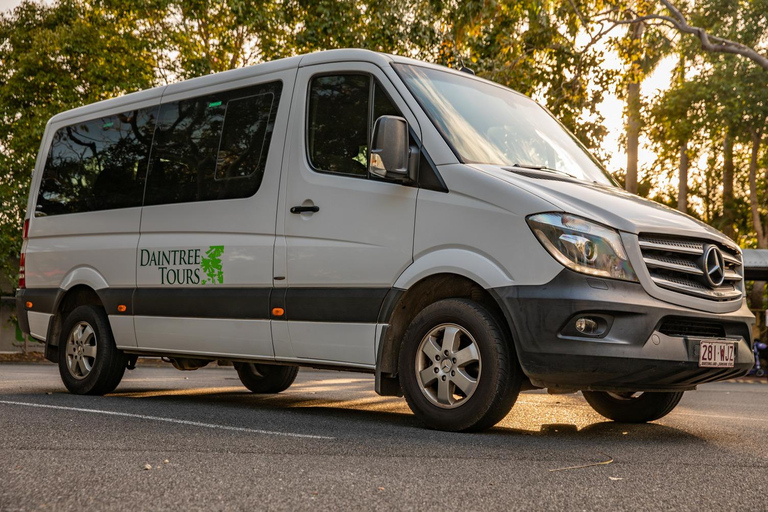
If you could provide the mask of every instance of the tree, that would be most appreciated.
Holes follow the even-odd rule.
[[[2,201],[0,216],[0,265],[7,274],[16,275],[18,268],[15,259],[8,256],[17,255],[21,242],[21,224],[25,211],[30,178],[46,122],[55,114],[78,106],[149,87],[155,83],[156,59],[149,42],[134,28],[138,20],[131,11],[108,11],[99,3],[88,6],[74,0],[63,0],[51,6],[25,1],[10,13],[0,13],[0,149],[0,166],[5,172],[0,177],[0,197]]]
[[[688,186],[691,157],[699,152],[699,133],[704,128],[701,124],[703,106],[702,105],[701,90],[696,83],[685,80],[685,59],[681,56],[673,81],[673,87],[655,97],[649,109],[647,121],[650,127],[648,134],[660,162],[668,162],[672,165],[677,162],[678,189],[676,202],[678,210],[684,213],[688,213]]]
[[[286,35],[281,24],[283,20],[279,4],[271,1],[248,2],[241,0],[165,0],[162,12],[155,9],[142,11],[142,17],[149,22],[153,22],[163,27],[156,44],[164,49],[164,64],[173,80],[192,78],[233,69],[284,56]]]
[[[641,23],[632,24],[628,32],[628,43],[629,51],[625,53],[628,64],[626,99],[626,139],[627,161],[625,184],[626,190],[632,193],[637,193],[638,169],[638,158],[639,138],[642,124],[641,113],[641,103],[642,105],[640,86],[645,71],[640,64],[643,54],[642,36],[645,31],[645,24]]]
[[[694,138],[694,147],[686,147],[685,157],[695,148],[694,154],[704,155],[708,152],[719,157],[711,162],[721,166],[722,192],[722,214],[711,220],[730,237],[745,236],[755,209],[756,196],[750,191],[758,187],[746,188],[747,174],[741,181],[742,163],[747,161],[743,146],[754,143],[748,127],[756,118],[760,124],[758,113],[766,87],[756,79],[765,75],[764,70],[748,60],[717,52],[701,51],[696,40],[679,36],[676,43],[681,53],[680,67],[692,69],[690,87],[677,83],[664,95],[657,100],[651,112],[650,121],[655,145],[668,160],[673,143],[679,143],[679,173],[689,166],[690,158],[683,158],[682,146],[689,146],[683,135]],[[765,40],[766,28],[765,10],[768,5],[764,0],[745,2],[732,2],[721,0],[707,0],[693,5],[689,10],[690,21],[707,34],[714,33],[756,48]],[[637,16],[649,24],[655,19],[653,15]],[[709,167],[705,181],[710,182],[715,170]],[[760,228],[752,227],[757,244]],[[668,29],[673,35],[677,29],[670,24]],[[760,139],[754,135],[754,141],[760,148]],[[677,193],[679,198],[683,197],[682,190]],[[748,208],[744,218],[744,206]],[[745,202],[751,196],[754,200]]]
[[[748,43],[744,43],[713,35],[703,27],[690,25],[681,10],[669,0],[660,0],[660,2],[670,14],[650,13],[646,14],[642,11],[633,11],[634,17],[628,20],[619,21],[616,23],[643,24],[654,21],[660,25],[672,28],[684,34],[691,34],[697,37],[703,50],[707,52],[716,53],[734,54],[746,57],[764,69],[768,71],[768,58]],[[750,2],[757,7],[751,14],[756,15],[765,21],[765,5],[763,1]],[[732,5],[738,6],[738,2],[728,2]]]

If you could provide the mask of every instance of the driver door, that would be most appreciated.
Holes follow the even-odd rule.
[[[380,68],[368,62],[300,67],[294,97],[303,99],[293,105],[286,186],[279,216],[284,225],[278,227],[275,276],[284,271],[283,292],[278,297],[284,301],[287,332],[273,331],[276,357],[345,363],[364,366],[374,366],[378,314],[384,299],[398,277],[413,260],[413,235],[418,188],[371,177],[368,171],[368,149],[373,123],[381,115],[405,116],[414,132],[419,134],[417,122]]]

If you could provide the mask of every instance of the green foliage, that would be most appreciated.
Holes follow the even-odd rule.
[[[753,132],[764,133],[768,111],[768,72],[750,61],[736,56],[701,52],[697,39],[677,38],[676,47],[680,61],[671,87],[651,100],[646,113],[648,133],[658,158],[650,174],[673,176],[677,167],[681,143],[687,141],[692,167],[689,181],[694,207],[690,212],[731,235],[745,246],[756,246],[755,226],[750,213],[749,161]],[[733,2],[728,0],[708,0],[690,5],[687,13],[691,22],[713,34],[735,40],[758,49],[765,44],[768,33],[768,0],[758,0]],[[764,223],[768,208],[768,191],[764,178],[757,181],[757,207]],[[723,148],[727,136],[733,141],[733,177],[730,181],[724,171],[728,166]],[[766,150],[761,147],[759,168],[765,169]],[[724,195],[723,187],[730,187],[734,188],[732,200]]]
[[[6,275],[15,275],[18,270],[15,259],[21,243],[21,225],[25,211],[31,175],[46,123],[55,114],[75,107],[149,87],[155,83],[155,54],[140,32],[133,28],[138,21],[132,12],[105,9],[98,3],[88,5],[72,0],[64,0],[52,6],[25,1],[11,13],[0,14],[0,167],[4,171],[0,178],[0,200],[2,204],[0,215],[0,263]]]

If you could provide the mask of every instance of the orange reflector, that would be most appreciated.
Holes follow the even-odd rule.
[[[33,303],[29,301],[27,301],[26,304],[26,308],[31,309],[33,307]]]
[[[128,308],[124,305],[118,305],[117,308],[118,312],[125,312],[127,309]]]
[[[283,316],[285,313],[284,309],[276,307],[272,309],[272,315],[278,317]]]

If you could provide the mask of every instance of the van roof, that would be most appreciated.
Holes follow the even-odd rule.
[[[328,63],[350,61],[364,61],[373,63],[383,67],[392,62],[406,63],[448,70],[449,68],[404,57],[361,49],[339,49],[318,52],[275,60],[186,80],[124,95],[86,105],[57,114],[50,119],[48,124],[79,117],[92,117],[105,110],[115,110],[141,102],[159,99],[163,96],[234,81],[305,66]]]

